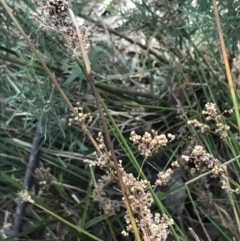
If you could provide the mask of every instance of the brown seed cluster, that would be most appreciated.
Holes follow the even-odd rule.
[[[35,172],[35,176],[38,181],[38,182],[42,189],[47,190],[49,189],[52,184],[55,180],[55,177],[49,172],[51,171],[50,168],[44,169],[46,168],[39,167],[41,168],[36,168]]]
[[[87,125],[92,122],[92,117],[90,113],[83,113],[83,107],[79,104],[81,103],[77,102],[78,107],[75,107],[74,109],[76,113],[76,116],[73,112],[71,115],[75,118],[69,118],[69,122],[68,125],[71,126],[74,122],[78,123],[82,126],[83,125]]]
[[[69,14],[69,10],[71,6],[70,1],[66,0],[35,0],[36,5],[43,11],[43,16],[39,17],[36,13],[31,14],[39,23],[41,28],[46,31],[55,31],[60,33],[64,39],[67,47],[72,51],[74,55],[81,55],[81,49],[80,47],[76,28],[72,22]],[[90,46],[87,40],[90,40],[90,32],[88,28],[81,26],[81,32],[85,49],[88,51]]]
[[[213,176],[214,177],[219,177],[223,175],[226,175],[225,169],[221,166],[221,164],[218,159],[214,158],[212,154],[207,153],[205,149],[201,146],[197,145],[198,146],[195,146],[190,156],[188,156],[182,155],[182,157],[185,161],[190,162],[190,161],[194,163],[195,165],[195,169],[200,172],[212,171],[211,172]]]
[[[148,189],[149,183],[147,180],[141,180],[137,179],[131,174],[122,171],[123,181],[127,190],[129,191],[128,197],[134,216],[139,232],[143,235],[143,240],[156,241],[156,240],[161,241],[165,241],[168,235],[169,231],[169,226],[173,225],[173,220],[168,218],[165,214],[161,216],[159,213],[152,213],[150,209],[154,201],[151,194]],[[129,216],[130,215],[126,214],[125,219],[127,224],[126,229],[121,233],[125,236],[132,232],[132,228]]]
[[[223,115],[227,113],[232,114],[233,112],[233,110],[232,109],[228,110],[226,110],[221,114],[219,114],[217,109],[216,104],[212,103],[206,103],[205,106],[205,110],[202,111],[202,114],[206,116],[206,121],[212,121],[214,122],[216,126],[214,132],[214,133],[218,135],[223,139],[225,139],[227,134],[227,130],[228,130],[231,128],[227,125],[223,124]],[[195,119],[194,120],[190,120],[189,119],[188,124],[200,129],[201,132],[203,133],[207,131],[212,131],[210,128],[210,126],[206,124],[204,124]]]
[[[118,180],[117,177],[113,162],[111,157],[111,153],[107,151],[107,149],[104,142],[104,138],[102,132],[99,132],[97,137],[96,140],[97,141],[100,152],[93,152],[92,155],[94,160],[86,159],[83,161],[89,164],[91,166],[97,166],[101,169],[105,171],[107,175],[111,177],[113,181],[114,180],[116,181]]]
[[[225,167],[221,165],[220,161],[207,152],[202,146],[196,145],[198,146],[195,146],[190,156],[188,156],[182,155],[182,159],[186,161],[187,162],[192,162],[195,164],[195,168],[191,168],[191,173],[195,175],[196,171],[203,172],[209,171],[211,172],[213,177],[219,177],[222,184],[222,189],[224,189],[230,192],[240,193],[240,189],[238,188],[232,189],[230,186],[229,181],[230,179]]]
[[[173,170],[170,168],[169,168],[164,172],[159,172],[157,176],[158,177],[155,183],[155,185],[163,186],[167,186],[169,181],[171,178],[173,174]]]
[[[148,188],[150,184],[148,180],[143,180],[134,177],[132,173],[126,173],[122,165],[122,161],[119,161],[119,169],[123,179],[123,182],[127,191],[128,198],[131,206],[136,223],[140,233],[144,236],[144,240],[148,240],[153,241],[157,240],[161,241],[165,241],[168,235],[169,231],[169,226],[173,224],[173,220],[168,218],[165,214],[161,216],[159,213],[152,213],[150,208],[154,201],[150,192]],[[117,204],[111,201],[106,199],[106,195],[103,189],[105,185],[104,183],[112,181],[118,181],[116,172],[112,161],[111,156],[107,151],[102,133],[100,131],[96,140],[97,140],[100,151],[101,149],[101,154],[97,153],[94,153],[95,161],[91,160],[84,160],[91,165],[97,165],[106,172],[107,176],[102,179],[105,179],[99,182],[95,187],[93,195],[94,200],[99,202],[100,207],[107,213],[110,212],[114,212],[118,208]],[[131,232],[133,232],[129,215],[128,216],[128,212],[125,216],[126,224],[127,224],[126,229],[122,233],[123,235],[127,235]],[[165,176],[160,175],[162,182],[166,183],[169,178],[168,174]],[[150,135],[145,135],[146,137]]]
[[[210,129],[209,125],[205,124],[202,123],[195,119],[194,120],[190,120],[188,121],[188,125],[191,125],[195,127],[195,128],[199,128],[202,133],[203,133],[210,130]]]
[[[50,17],[54,20],[57,19],[66,19],[68,15],[68,9],[70,6],[69,2],[65,0],[50,0],[45,2],[47,2],[47,4],[48,8]],[[37,1],[35,2],[40,2],[38,1]]]
[[[152,156],[153,154],[157,152],[160,147],[168,145],[167,144],[167,143],[175,139],[175,136],[171,134],[168,134],[167,136],[164,134],[157,135],[159,134],[154,130],[152,130],[152,133],[147,132],[142,136],[136,134],[135,131],[132,131],[131,134],[130,138],[129,138],[133,143],[138,145],[138,150],[140,150],[142,155],[143,155],[146,157]]]
[[[23,190],[18,193],[20,200],[22,200],[29,203],[34,204],[35,202],[34,201],[27,190]]]

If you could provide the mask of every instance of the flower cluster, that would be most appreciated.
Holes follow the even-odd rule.
[[[188,121],[188,125],[191,125],[195,127],[195,128],[199,128],[202,133],[203,133],[210,130],[210,129],[209,125],[205,124],[202,123],[195,119],[194,120],[190,120]]]
[[[168,134],[167,136],[164,134],[157,135],[159,134],[154,130],[152,130],[152,134],[148,132],[144,132],[146,133],[142,136],[136,134],[135,131],[132,131],[131,134],[130,138],[129,138],[133,143],[138,145],[138,150],[140,150],[142,155],[143,155],[146,157],[150,156],[157,152],[160,147],[168,145],[167,144],[167,143],[175,139],[175,136],[171,134]]]
[[[69,122],[68,125],[71,126],[73,122],[81,123],[80,124],[81,126],[86,124],[87,125],[92,121],[92,117],[90,113],[83,113],[83,107],[79,105],[81,104],[78,101],[77,104],[79,106],[74,108],[74,109],[76,113],[76,116],[73,112],[71,115],[75,118],[69,118]]]
[[[162,215],[162,216],[158,213],[153,214],[150,209],[154,201],[150,192],[149,191],[149,187],[150,183],[146,180],[139,180],[139,178],[135,178],[132,173],[126,173],[122,165],[122,161],[119,161],[119,169],[123,179],[123,182],[127,191],[129,202],[138,228],[140,233],[144,236],[144,240],[157,241],[165,241],[168,235],[169,231],[169,226],[173,224],[173,220],[168,218],[166,215]],[[91,165],[96,165],[106,172],[107,176],[102,179],[97,185],[96,183],[92,196],[95,201],[99,202],[100,207],[104,210],[105,213],[114,212],[118,209],[118,204],[106,198],[106,194],[103,189],[106,183],[112,181],[118,181],[116,172],[112,161],[111,156],[107,151],[102,133],[100,131],[96,140],[97,140],[100,152],[94,154],[96,161],[88,160],[84,160]],[[123,235],[127,235],[134,230],[132,230],[131,222],[128,213],[125,216],[126,224],[127,222],[126,230],[122,232]],[[170,176],[163,177],[161,174],[162,182],[166,183]],[[167,139],[163,142],[167,143]],[[149,135],[145,135],[146,138]],[[161,141],[161,139],[155,138]]]
[[[150,209],[154,201],[151,194],[148,189],[149,183],[147,180],[139,180],[134,177],[131,173],[129,174],[124,171],[122,173],[123,181],[127,190],[129,191],[128,197],[135,219],[139,231],[143,236],[143,240],[156,241],[165,241],[168,235],[169,231],[169,226],[173,225],[173,220],[168,218],[165,214],[161,216],[159,213],[152,213]],[[132,227],[130,223],[130,219],[128,213],[124,216],[127,224],[126,229],[121,233],[126,236],[132,231]]]
[[[43,190],[48,190],[49,188],[55,180],[55,178],[50,172],[50,168],[44,169],[46,168],[39,167],[41,168],[36,168],[35,172],[35,176],[38,181],[39,184]]]
[[[240,193],[240,192],[239,188],[233,189],[230,187],[229,183],[229,179],[230,179],[226,170],[224,166],[222,166],[219,160],[213,157],[213,155],[209,154],[202,146],[196,145],[198,146],[195,146],[190,156],[188,156],[182,155],[182,159],[183,159],[187,162],[193,162],[196,168],[192,168],[191,172],[194,173],[197,171],[202,172],[210,171],[211,172],[213,177],[219,177],[222,184],[222,189],[226,189],[229,193],[230,192]]]
[[[34,204],[35,203],[31,196],[27,190],[23,190],[18,193],[20,200],[22,200],[29,203]]]
[[[229,126],[222,123],[222,116],[227,113],[232,114],[233,110],[232,109],[228,110],[225,110],[222,114],[218,114],[218,110],[217,109],[216,104],[212,103],[206,103],[205,106],[205,110],[202,111],[202,114],[206,116],[206,121],[214,121],[216,125],[216,127],[214,131],[214,133],[219,135],[222,139],[225,139],[226,137],[226,131],[230,129],[230,127]],[[204,124],[195,119],[194,120],[190,120],[189,119],[188,124],[200,129],[201,132],[210,131],[210,126],[206,124]]]
[[[214,158],[213,155],[210,154],[206,152],[206,151],[202,146],[196,145],[193,150],[190,156],[181,155],[183,156],[182,157],[185,161],[189,162],[193,162],[195,165],[195,169],[198,171],[202,172],[211,171],[213,177],[219,177],[223,175],[226,175],[225,169],[221,166],[221,164],[218,159]]]
[[[97,141],[100,152],[93,152],[92,154],[94,161],[89,159],[85,159],[84,162],[88,163],[91,166],[97,166],[101,169],[105,171],[107,175],[111,177],[113,181],[114,180],[116,181],[118,180],[116,174],[116,173],[113,162],[111,158],[111,153],[107,151],[107,149],[104,142],[104,138],[102,132],[99,132],[97,137],[96,140]]]
[[[238,185],[235,181],[234,184],[236,186],[237,186],[235,189],[231,188],[229,181],[230,180],[232,179],[228,178],[228,176],[222,176],[220,181],[222,185],[221,188],[231,193],[233,193],[240,194],[240,192],[239,183]]]
[[[174,171],[170,168],[169,168],[164,172],[159,172],[157,176],[158,177],[155,183],[156,185],[163,186],[167,186],[170,179],[171,179],[173,172]]]

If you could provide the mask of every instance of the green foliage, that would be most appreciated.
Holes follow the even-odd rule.
[[[223,115],[222,122],[230,126],[226,139],[222,139],[213,132],[216,126],[214,121],[210,122],[211,131],[202,133],[186,125],[189,119],[196,119],[206,124],[206,118],[201,114],[207,101],[216,104],[220,113],[232,108],[232,101],[219,48],[218,34],[211,0],[197,1],[134,1],[136,8],[130,10],[114,2],[100,6],[111,15],[104,18],[107,26],[95,27],[102,24],[100,20],[91,14],[93,1],[73,2],[73,9],[75,14],[86,18],[93,31],[93,42],[89,55],[96,85],[101,95],[117,157],[122,160],[125,171],[149,180],[156,172],[152,166],[160,170],[165,170],[170,163],[180,158],[186,148],[190,145],[191,139],[204,146],[206,150],[222,163],[234,158],[234,162],[228,165],[229,175],[236,183],[240,183],[239,144],[239,132],[235,115]],[[88,240],[91,235],[97,240],[133,240],[133,237],[123,238],[120,232],[125,228],[123,207],[119,213],[112,215],[99,213],[99,205],[92,201],[92,185],[104,173],[97,168],[91,171],[83,159],[92,159],[93,146],[78,125],[68,126],[70,111],[36,58],[29,48],[4,9],[0,8],[1,23],[0,40],[0,75],[0,125],[1,142],[0,147],[0,184],[1,188],[0,205],[0,230],[6,230],[5,224],[13,222],[13,215],[7,217],[6,211],[14,212],[16,194],[21,188],[14,178],[21,181],[25,171],[35,131],[44,116],[46,123],[42,128],[45,133],[45,140],[40,157],[41,167],[50,168],[52,175],[57,179],[50,189],[37,202],[39,208],[31,207],[38,216],[38,224],[18,236],[24,236],[37,230],[48,230],[53,240]],[[59,35],[53,32],[45,32],[39,29],[39,25],[31,14],[35,9],[33,2],[25,1],[7,1],[14,15],[39,51],[50,69],[54,73],[64,92],[75,107],[78,101],[83,105],[83,113],[92,112],[93,122],[88,126],[91,134],[95,137],[102,129],[94,100],[89,86],[83,74]],[[212,204],[222,215],[210,212],[198,199],[201,195],[201,180],[206,181],[200,178],[195,183],[188,186],[195,201],[202,222],[213,230],[225,241],[229,241],[229,235],[238,241],[237,230],[229,226],[237,224],[236,220],[240,220],[239,195],[229,194],[220,189],[219,183],[207,178],[208,191],[212,196]],[[224,38],[229,53],[236,57],[239,55],[238,45],[240,40],[240,2],[232,0],[218,2],[218,6]],[[172,133],[179,137],[165,148],[161,148],[156,156],[150,157],[140,170],[143,159],[136,147],[129,140],[130,133],[133,129],[139,134],[155,129],[160,133]],[[168,212],[159,197],[165,197],[170,192],[161,190],[161,195],[154,189],[150,188],[156,204],[153,209],[162,213]],[[184,229],[177,223],[170,232],[185,240],[194,240],[189,231]],[[107,29],[108,21],[115,17],[114,21],[123,20],[118,27]],[[240,102],[238,76],[234,75],[238,105]],[[190,214],[189,219],[194,218],[196,232],[199,236],[199,221],[195,216]],[[114,184],[115,191],[113,197],[123,206],[116,190],[118,186]],[[186,209],[191,206],[190,195],[186,199]],[[184,181],[190,181],[191,177],[185,174]],[[224,220],[228,223],[228,218],[232,221],[231,225],[224,225]],[[72,198],[72,194],[76,195],[80,203]],[[3,234],[0,240],[9,240]],[[35,196],[40,187],[36,184]],[[177,190],[184,189],[182,184]],[[229,216],[224,216],[225,211]],[[183,222],[188,223],[183,217]],[[204,235],[202,239],[207,240]]]

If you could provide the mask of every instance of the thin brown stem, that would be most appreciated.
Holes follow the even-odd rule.
[[[95,85],[93,75],[91,69],[90,62],[86,51],[84,47],[83,40],[77,24],[77,22],[73,13],[72,10],[69,10],[70,15],[76,28],[82,53],[86,67],[86,71],[83,71],[90,85],[94,95],[98,111],[101,119],[103,130],[105,136],[107,147],[111,154],[115,169],[124,199],[128,214],[129,214],[132,226],[135,236],[135,238],[139,241],[141,240],[135,220],[133,216],[132,210],[131,207],[127,194],[126,190],[122,177],[119,167],[119,166],[112,143],[104,114],[99,100],[101,98]],[[75,57],[76,61],[80,64],[80,59],[76,56]]]
[[[239,131],[240,131],[240,119],[239,108],[235,92],[234,84],[233,81],[230,67],[228,59],[227,53],[222,31],[220,19],[216,2],[216,0],[212,0],[215,18],[218,32],[221,49],[222,54],[224,62],[227,78],[229,87],[233,102],[236,117]],[[238,225],[240,226],[240,222],[238,219]],[[239,229],[240,232],[240,227]]]

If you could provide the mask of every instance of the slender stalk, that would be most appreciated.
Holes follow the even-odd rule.
[[[221,26],[220,19],[216,2],[216,0],[212,0],[215,18],[218,31],[219,39],[222,53],[225,66],[228,83],[230,90],[231,95],[234,107],[236,119],[237,119],[237,123],[239,132],[240,132],[240,115],[237,97],[236,97],[234,85],[232,77],[229,63],[227,53],[225,44],[224,40]],[[236,209],[234,205],[233,199],[231,194],[229,194],[230,201],[234,211],[235,217],[238,226],[238,230],[240,234],[240,218],[237,213]],[[239,168],[239,163],[238,166]]]
[[[89,59],[86,50],[85,50],[81,34],[78,27],[76,19],[71,9],[69,9],[69,12],[73,22],[76,28],[82,53],[86,68],[86,71],[83,71],[90,85],[94,95],[96,104],[98,109],[102,124],[108,150],[110,150],[111,155],[117,175],[118,179],[124,199],[125,204],[130,218],[134,234],[135,234],[135,238],[139,241],[141,240],[137,226],[134,218],[133,215],[131,207],[126,190],[122,177],[119,167],[119,166],[112,143],[106,121],[100,102],[100,98],[101,98],[95,85]],[[78,64],[79,62],[80,64],[80,59],[76,55],[75,58]],[[81,64],[80,67],[82,66]]]
[[[223,36],[220,20],[216,2],[216,0],[212,0],[214,11],[216,23],[218,31],[219,39],[222,53],[226,71],[228,82],[231,94],[235,112],[236,117],[239,131],[240,131],[240,116],[238,103],[237,98],[235,92],[234,85],[231,73],[229,62],[228,60],[226,48]]]
[[[113,147],[110,136],[107,126],[104,114],[103,113],[102,108],[99,101],[100,96],[95,86],[93,78],[93,76],[90,72],[90,75],[83,70],[84,74],[85,74],[87,79],[89,82],[93,92],[96,102],[97,107],[99,112],[103,127],[103,131],[105,135],[108,150],[110,150],[112,159],[113,159],[115,169],[117,173],[118,178],[121,189],[124,199],[128,214],[129,214],[134,233],[136,235],[136,239],[140,241],[141,240],[136,224],[131,208],[126,191],[126,189],[122,179],[117,160]],[[77,62],[78,62],[80,67],[82,66],[80,60],[76,55],[75,58]]]

